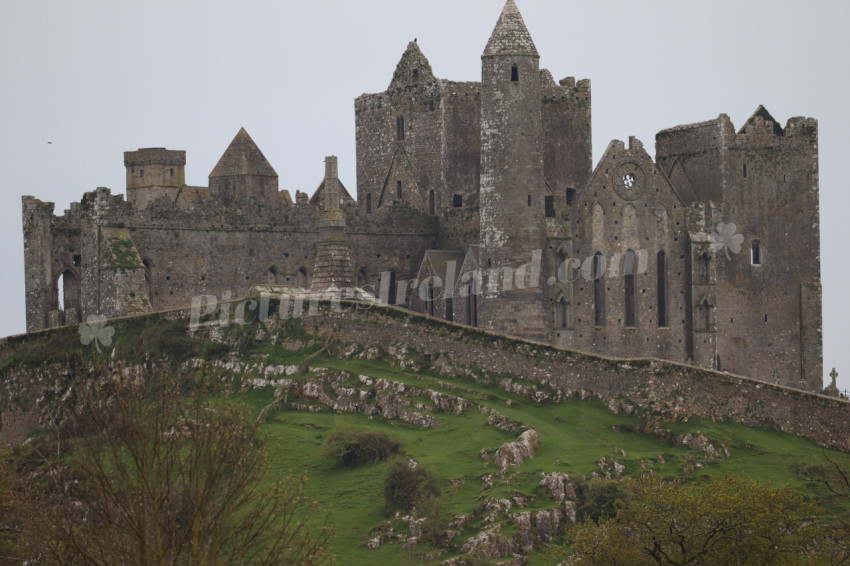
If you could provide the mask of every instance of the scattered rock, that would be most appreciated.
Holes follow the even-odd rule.
[[[449,528],[461,531],[465,530],[468,523],[472,518],[472,515],[468,514],[462,514],[460,515],[455,515],[450,521],[448,525]]]
[[[370,361],[378,359],[382,356],[379,348],[375,347],[370,347],[363,352],[360,357]]]
[[[541,473],[540,475],[542,479],[539,484],[547,488],[554,499],[561,501],[565,499],[567,486],[570,479],[568,475],[560,472],[553,472],[549,474]]]
[[[486,474],[481,478],[483,482],[482,491],[486,491],[492,488],[494,480],[492,474]]]
[[[560,511],[557,509],[550,509],[548,510],[540,510],[536,512],[535,520],[537,531],[537,537],[539,541],[545,544],[551,543],[557,531],[560,520]]]
[[[515,553],[519,549],[517,544],[514,540],[507,539],[502,536],[495,530],[486,530],[468,539],[462,546],[460,550],[462,554],[474,554],[480,558],[487,559],[509,556]]]
[[[534,539],[532,531],[531,518],[531,513],[528,512],[511,515],[514,521],[517,526],[518,532],[517,536],[524,551],[529,552],[533,550],[534,546]]]
[[[369,539],[365,546],[370,549],[377,549],[393,536],[393,527],[388,523],[387,523],[372,530],[369,534]]]
[[[506,432],[512,432],[518,430],[520,425],[512,419],[501,414],[494,410],[491,410],[487,420],[485,424]]]
[[[605,479],[612,479],[611,469],[612,471],[612,468],[616,476],[620,476],[626,469],[625,465],[616,461],[612,458],[606,456],[601,458],[596,461],[597,464],[605,475]],[[595,471],[594,473],[594,477],[598,477]]]
[[[504,498],[500,499],[489,498],[484,503],[485,514],[483,519],[486,524],[495,524],[501,516],[506,516],[512,507],[513,503],[509,500]]]
[[[530,429],[522,433],[516,441],[502,445],[497,451],[494,460],[500,471],[500,475],[504,475],[508,467],[518,467],[526,460],[534,457],[538,443],[538,436],[536,430]]]
[[[708,438],[702,432],[697,432],[696,436],[689,433],[676,437],[676,444],[684,444],[692,449],[701,451],[715,458],[730,457],[730,452],[727,446],[721,441],[717,449]]]

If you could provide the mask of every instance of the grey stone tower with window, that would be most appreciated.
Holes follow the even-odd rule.
[[[544,201],[544,173],[542,153],[542,107],[538,53],[514,1],[508,0],[482,55],[480,227],[480,263],[490,274],[481,304],[479,319],[483,327],[530,338],[545,339],[547,334],[545,307],[539,277],[532,278],[533,269],[517,274],[518,260],[542,253],[545,242]]]
[[[127,200],[100,187],[58,216],[51,205],[25,195],[23,213],[28,331],[79,322],[91,315],[113,316],[188,306],[195,295],[240,296],[258,283],[317,290],[356,284],[394,304],[453,321],[590,352],[620,357],[654,357],[721,370],[816,392],[822,388],[817,121],[793,116],[784,127],[761,106],[737,132],[727,116],[664,130],[657,134],[655,159],[636,138],[613,140],[592,167],[590,81],[566,77],[557,82],[540,64],[539,54],[514,0],[507,0],[481,56],[482,82],[459,82],[438,78],[416,41],[408,43],[385,90],[355,99],[357,202],[337,177],[335,157],[326,159],[324,178],[312,198],[279,190],[277,173],[244,129],[238,132],[209,177],[209,188],[184,185],[185,152],[154,148],[125,153]]]

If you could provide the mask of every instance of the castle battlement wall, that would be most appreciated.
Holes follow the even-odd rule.
[[[729,116],[659,131],[654,161],[638,139],[613,140],[593,167],[590,80],[567,77],[556,82],[551,72],[539,67],[539,54],[514,0],[507,0],[481,56],[481,82],[458,82],[438,78],[416,41],[407,44],[384,92],[361,94],[354,102],[357,180],[350,195],[338,178],[328,198],[328,176],[311,196],[279,190],[277,172],[243,128],[236,134],[209,176],[209,188],[184,185],[185,151],[150,148],[126,153],[127,199],[99,187],[57,218],[51,204],[23,197],[28,331],[81,321],[92,315],[112,316],[186,306],[197,295],[240,296],[257,284],[310,288],[321,249],[321,267],[338,275],[319,275],[318,287],[345,279],[376,293],[384,274],[391,302],[496,331],[617,356],[652,356],[753,377],[768,382],[815,391],[821,389],[821,302],[818,183],[818,123],[813,118],[793,117],[783,126],[761,105],[737,132]],[[421,281],[439,273],[446,253],[461,258],[467,276],[452,301],[408,300]]]

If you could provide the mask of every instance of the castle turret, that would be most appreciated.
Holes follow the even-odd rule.
[[[327,156],[325,162],[325,176],[323,184],[324,208],[319,214],[319,240],[317,244],[317,253],[312,282],[311,291],[323,291],[333,288],[350,288],[354,286],[354,277],[346,234],[345,214],[340,208],[340,185],[338,177],[338,164],[336,156]]]
[[[225,205],[238,206],[254,203],[277,207],[283,207],[283,200],[278,191],[278,175],[246,130],[241,128],[209,176],[210,196]]]
[[[159,198],[166,197],[173,202],[176,198],[181,186],[185,184],[185,173],[186,155],[184,150],[170,150],[163,148],[143,148],[136,151],[124,152],[124,162],[126,169],[126,182],[127,200],[138,208],[144,208],[151,202]]]
[[[534,257],[539,271],[539,255],[545,243],[544,195],[545,185],[541,144],[542,131],[541,118],[542,106],[538,53],[514,0],[508,0],[482,55],[482,80],[480,221],[481,265],[490,273],[480,311],[480,324],[493,330],[531,338],[545,339],[546,320],[542,306],[542,291],[535,275]],[[532,265],[520,272],[518,264],[531,261]]]

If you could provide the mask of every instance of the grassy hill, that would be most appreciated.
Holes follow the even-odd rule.
[[[793,467],[843,455],[777,430],[693,417],[668,418],[663,414],[628,414],[619,405],[616,412],[591,395],[558,396],[552,389],[494,372],[438,366],[416,352],[362,346],[323,338],[295,320],[241,325],[190,333],[185,319],[166,314],[112,321],[115,340],[101,351],[82,346],[75,327],[5,341],[0,371],[5,400],[23,404],[50,389],[60,396],[62,380],[70,373],[83,372],[98,358],[116,371],[154,362],[171,366],[174,371],[200,373],[249,405],[259,419],[273,463],[266,481],[270,484],[283,474],[309,474],[308,495],[320,502],[336,532],[332,549],[338,564],[415,564],[435,562],[458,556],[465,542],[496,522],[505,541],[527,536],[520,516],[530,512],[535,538],[539,539],[537,511],[556,509],[560,526],[552,530],[555,545],[567,520],[570,497],[559,501],[541,482],[542,474],[563,473],[578,490],[596,477],[615,479],[652,471],[666,478],[735,475],[780,486],[790,483],[803,493],[819,500],[827,513],[838,516],[848,511],[824,490],[794,479]],[[401,444],[404,458],[430,470],[436,476],[442,495],[430,513],[439,515],[448,548],[409,544],[410,523],[385,515],[383,488],[391,461],[351,468],[330,459],[326,447],[330,438],[353,431],[386,433]],[[498,450],[532,428],[540,442],[533,457],[501,473],[494,459]],[[529,564],[555,564],[558,560],[537,540]],[[369,540],[386,533],[389,525],[394,533],[376,549],[366,548]]]
[[[482,493],[482,477],[497,472],[495,464],[479,458],[481,448],[493,453],[500,445],[515,440],[519,433],[498,430],[486,424],[487,416],[475,407],[458,416],[438,412],[439,428],[423,429],[403,422],[357,414],[279,410],[268,412],[262,429],[275,442],[274,469],[296,474],[306,470],[310,476],[309,493],[329,511],[337,533],[332,546],[340,564],[419,564],[431,548],[404,549],[402,544],[388,544],[375,551],[366,548],[369,531],[387,520],[383,512],[383,488],[388,462],[354,469],[343,467],[326,457],[322,448],[333,435],[349,431],[384,431],[400,442],[407,454],[436,473],[445,494],[445,509],[449,515],[473,514],[467,529],[451,542],[460,545],[484,526],[481,516],[484,498],[503,499],[524,498],[527,502],[511,512],[533,511],[558,506],[539,482],[541,473],[561,472],[577,478],[603,472],[597,462],[604,457],[625,465],[624,476],[651,470],[665,477],[720,476],[728,472],[748,479],[773,482],[777,486],[791,482],[804,493],[834,503],[827,494],[795,479],[792,469],[796,464],[822,461],[823,450],[812,442],[772,430],[694,419],[683,422],[658,424],[674,433],[670,438],[642,431],[644,423],[639,417],[613,413],[598,401],[576,399],[541,406],[525,398],[466,380],[406,371],[383,360],[347,360],[324,355],[311,360],[311,369],[328,368],[449,392],[484,407],[495,409],[509,418],[538,432],[540,444],[535,457],[496,481],[491,489]],[[674,441],[676,436],[702,433],[716,446],[727,446],[730,456],[719,457]],[[258,410],[275,400],[272,386],[246,393],[244,398]],[[531,555],[531,564],[555,564],[556,559],[539,550]],[[517,529],[508,524],[502,533],[509,535]],[[830,512],[841,513],[842,509],[836,506]],[[423,400],[411,398],[411,402],[422,404]]]

